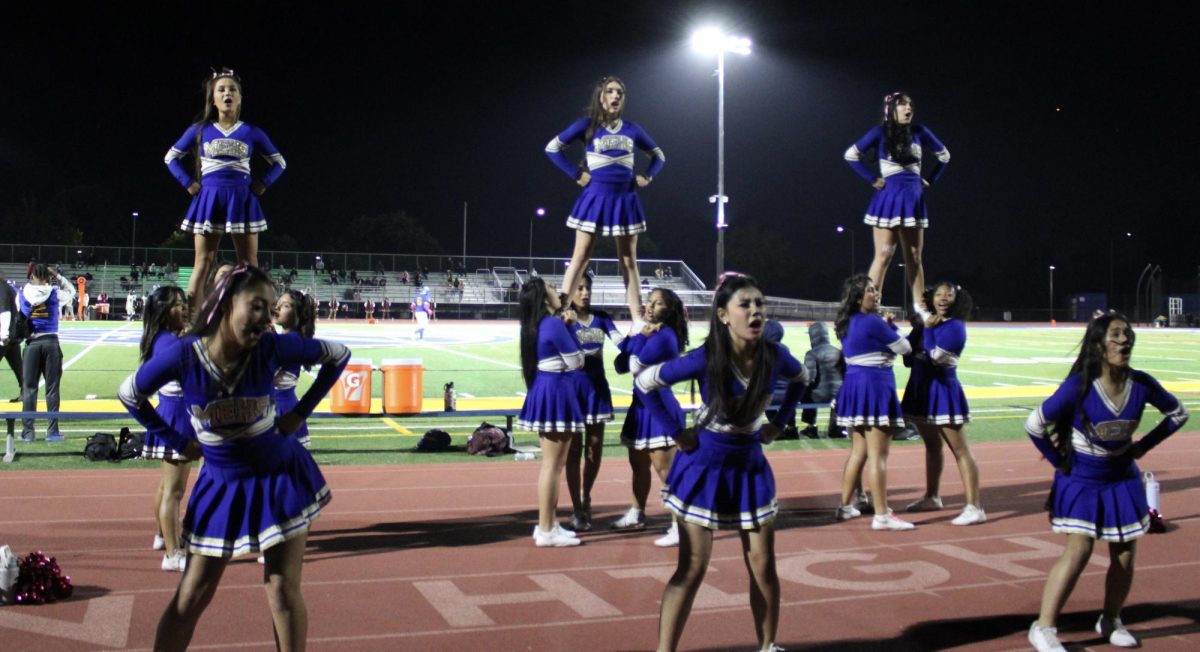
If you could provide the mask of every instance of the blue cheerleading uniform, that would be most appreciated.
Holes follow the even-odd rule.
[[[565,324],[559,318],[547,315],[539,323],[537,338],[537,371],[533,382],[528,389],[516,425],[520,430],[539,432],[583,432],[587,421],[585,409],[587,379],[583,371],[584,354]]]
[[[201,339],[193,335],[171,343],[121,384],[119,398],[136,420],[173,449],[182,451],[188,439],[170,427],[146,402],[151,393],[171,381],[179,382],[205,461],[194,486],[183,522],[183,540],[189,553],[215,557],[227,557],[257,553],[307,532],[332,494],[312,456],[293,436],[284,436],[276,429],[277,408],[272,396],[275,373],[281,366],[321,364],[321,372],[292,412],[306,418],[337,381],[351,354],[348,348],[333,342],[304,338],[297,334],[265,333],[239,366],[226,372],[210,360]]]
[[[622,445],[638,450],[662,449],[675,446],[674,434],[684,426],[685,418],[681,406],[669,387],[665,387],[646,393],[634,384],[634,393],[621,433]],[[621,342],[621,353],[615,362],[618,373],[632,372],[635,377],[648,367],[678,358],[680,354],[678,338],[673,329],[662,328],[648,336],[641,332]],[[664,413],[670,418],[662,419]],[[650,403],[657,404],[651,409]]]
[[[164,160],[171,173],[184,188],[189,187],[195,180],[179,159],[199,148],[201,189],[193,198],[180,230],[191,233],[257,233],[268,229],[258,198],[251,190],[251,158],[256,151],[267,159],[271,165],[260,181],[267,188],[276,181],[286,168],[286,163],[279,151],[261,129],[240,121],[227,131],[215,122],[193,124],[169,150]]]
[[[920,347],[914,346],[911,355],[906,357],[911,370],[902,403],[903,413],[906,419],[935,425],[961,425],[970,422],[969,408],[965,394],[957,377],[956,369],[966,342],[966,328],[961,319],[950,319],[939,323],[931,328],[920,328],[914,334],[920,338]]]
[[[910,342],[898,333],[898,328],[874,313],[859,313],[851,316],[845,339],[841,343],[846,365],[844,380],[835,400],[838,425],[844,427],[902,427],[904,423],[902,408],[898,399],[892,366],[896,355],[905,355],[911,351]]]
[[[182,388],[178,381],[171,380],[158,389],[158,401],[155,410],[169,428],[183,436],[192,439],[196,437],[191,421],[190,413],[184,400]],[[164,459],[174,461],[188,461],[183,455],[164,441],[153,432],[148,430],[143,439],[143,457],[147,459]],[[176,334],[166,331],[160,331],[155,337],[151,345],[151,360],[180,339]]]
[[[742,424],[729,422],[725,415],[713,414],[711,422],[696,431],[697,446],[689,451],[677,451],[662,492],[665,507],[679,519],[711,529],[730,529],[753,530],[772,523],[778,512],[775,483],[772,470],[762,450],[761,429],[766,422],[765,411],[771,401],[771,395],[767,394],[750,422]],[[680,357],[650,367],[639,373],[635,381],[638,389],[647,394],[688,379],[698,380],[704,404],[697,417],[702,424],[709,416],[711,391],[708,385],[705,349],[703,345]],[[803,364],[779,344],[766,341],[766,346],[773,347],[775,355],[769,386],[781,378],[791,381],[782,408],[771,422],[781,429],[794,415],[795,405],[809,379]],[[735,368],[732,391],[736,397],[744,395],[748,382]],[[659,403],[648,402],[648,408],[659,413],[658,418],[667,422],[673,418]]]
[[[654,178],[665,165],[665,154],[639,125],[627,120],[617,120],[616,124],[598,127],[589,142],[584,143],[586,168],[592,178],[575,203],[567,220],[568,227],[586,232],[610,236],[634,235],[646,231],[645,214],[636,190],[634,175],[635,149],[640,149],[651,154],[651,162],[643,176]],[[581,118],[551,140],[545,148],[546,155],[569,177],[577,180],[583,171],[568,160],[562,150],[573,141],[584,139],[590,123],[590,118]]]
[[[587,380],[585,408],[586,420],[589,424],[610,422],[614,419],[611,390],[605,375],[603,359],[603,349],[605,338],[610,339],[619,346],[624,337],[610,316],[605,311],[592,311],[586,324],[579,319],[569,327],[579,344],[584,354],[583,370]]]
[[[301,370],[301,365],[297,363],[282,366],[276,371],[273,382],[274,397],[276,404],[276,413],[281,416],[291,411],[298,405],[299,401],[295,391]],[[294,434],[301,445],[306,448],[310,448],[311,440],[306,420]]]
[[[1030,414],[1025,425],[1026,431],[1045,459],[1057,468],[1051,489],[1050,519],[1053,532],[1085,535],[1091,538],[1115,542],[1129,541],[1145,534],[1149,527],[1149,512],[1140,471],[1132,456],[1131,447],[1136,446],[1146,453],[1183,426],[1188,418],[1188,411],[1177,398],[1169,393],[1150,375],[1137,370],[1131,370],[1119,403],[1114,403],[1103,389],[1100,379],[1094,380],[1076,409],[1083,374],[1070,375],[1050,398]],[[1048,427],[1063,413],[1073,413],[1069,472],[1062,471],[1064,460],[1047,434]],[[1132,439],[1147,403],[1164,413],[1165,418],[1136,443]]]
[[[875,173],[862,162],[862,153],[874,149],[877,154],[881,176],[885,181],[885,187],[875,191],[864,218],[864,224],[882,228],[911,227],[927,228],[929,224],[921,173],[922,152],[927,148],[933,151],[936,162],[927,181],[932,185],[941,177],[950,158],[950,152],[927,127],[913,124],[911,128],[912,140],[909,155],[895,161],[888,151],[884,127],[880,125],[874,127],[845,151],[844,158],[854,171],[872,185],[877,179]]]

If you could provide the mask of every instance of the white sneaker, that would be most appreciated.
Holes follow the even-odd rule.
[[[1054,627],[1040,627],[1036,621],[1031,625],[1028,635],[1028,639],[1037,652],[1067,652],[1057,638],[1057,629]]]
[[[1106,620],[1102,614],[1096,624],[1095,631],[1107,640],[1110,644],[1120,647],[1139,647],[1139,642],[1125,627],[1119,617],[1110,621]]]
[[[620,530],[632,530],[641,529],[645,527],[644,515],[642,510],[632,506],[622,517],[611,525],[609,529]]]
[[[951,525],[962,526],[984,523],[986,520],[986,515],[983,509],[970,504],[967,504],[963,509],[960,515],[951,521]]]
[[[856,494],[853,505],[860,513],[864,513],[873,512],[873,504],[868,494],[859,490]]]
[[[677,521],[672,523],[665,535],[655,540],[654,545],[661,548],[674,547],[679,545],[680,539]]]
[[[913,512],[934,511],[943,509],[943,503],[939,496],[925,496],[920,499],[909,503],[906,507],[906,512]]]
[[[540,527],[535,525],[533,532],[533,539],[537,547],[569,547],[581,545],[581,540],[573,536],[567,536],[566,531],[559,527],[555,527],[549,532],[544,532]]]
[[[165,541],[161,535],[156,534],[153,540],[152,546],[152,550],[165,550]]]
[[[872,520],[872,530],[905,531],[914,529],[915,525],[909,522],[904,521],[895,516],[893,511],[889,509],[885,515],[875,515]]]
[[[261,565],[265,565],[265,556],[261,555],[257,557],[257,563]]]
[[[553,528],[552,532],[556,532],[561,535],[573,538],[578,538],[577,533],[573,530],[562,527],[561,525],[556,523],[555,527]]]
[[[835,520],[839,522],[848,520],[859,517],[862,515],[860,510],[853,505],[845,505],[835,509]]]
[[[162,560],[161,567],[162,571],[175,572],[181,572],[185,571],[187,558],[185,553],[181,550],[177,550],[174,555],[164,555]]]

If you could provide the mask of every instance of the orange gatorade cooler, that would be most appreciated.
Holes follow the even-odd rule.
[[[331,412],[339,414],[369,414],[371,409],[371,389],[372,361],[368,359],[351,359],[342,373],[336,386],[330,394],[331,402]]]
[[[384,397],[383,402],[384,412],[392,414],[413,414],[421,412],[423,395],[423,368],[421,359],[402,358],[400,359],[384,359],[381,364],[384,380]]]

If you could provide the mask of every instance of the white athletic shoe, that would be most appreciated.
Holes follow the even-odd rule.
[[[164,555],[162,560],[161,567],[162,571],[175,572],[181,572],[185,571],[187,558],[183,550],[177,550],[174,555]]]
[[[537,547],[569,547],[581,545],[581,540],[573,536],[567,535],[565,530],[560,527],[555,527],[549,532],[542,531],[540,527],[535,525],[533,532],[533,539]]]
[[[265,556],[261,555],[257,557],[257,563],[261,565],[265,565]]]
[[[902,520],[895,516],[893,511],[889,509],[886,514],[882,515],[876,514],[872,520],[872,529],[883,531],[905,531],[914,529],[915,525],[909,522]]]
[[[966,504],[959,516],[950,521],[952,525],[963,526],[984,523],[987,517],[983,509],[970,504]]]
[[[555,527],[553,528],[552,532],[556,532],[561,535],[573,538],[578,538],[577,533],[573,530],[562,527],[561,525],[556,523]]]
[[[864,492],[858,491],[854,500],[853,506],[862,513],[873,512],[873,504],[869,496]]]
[[[1028,640],[1037,652],[1067,652],[1057,638],[1057,629],[1054,627],[1040,627],[1036,621],[1031,625],[1028,635]]]
[[[939,496],[925,496],[920,499],[909,503],[906,507],[906,512],[913,512],[934,511],[943,509],[943,503]]]
[[[862,516],[862,512],[853,505],[845,505],[835,509],[835,520],[839,522],[848,520]]]
[[[619,530],[632,530],[641,529],[645,527],[644,515],[642,510],[632,506],[624,515],[610,526],[610,529]]]
[[[1111,645],[1130,648],[1139,646],[1139,642],[1125,627],[1119,617],[1110,621],[1106,620],[1102,614],[1096,624],[1095,631],[1107,640]]]
[[[674,547],[679,545],[680,539],[679,531],[677,522],[672,522],[672,524],[665,535],[655,540],[654,545],[661,548]]]
[[[152,546],[152,550],[165,550],[165,541],[161,535],[156,534],[153,540]]]

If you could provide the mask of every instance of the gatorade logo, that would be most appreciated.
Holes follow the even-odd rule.
[[[369,372],[363,371],[358,372],[344,373],[341,380],[343,395],[347,402],[356,402],[361,401],[365,376]]]

